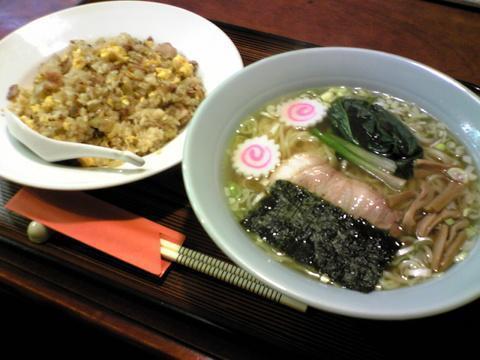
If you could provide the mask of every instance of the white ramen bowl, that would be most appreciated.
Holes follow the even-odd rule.
[[[376,291],[366,294],[321,283],[277,262],[253,242],[234,218],[228,206],[224,190],[225,151],[239,123],[263,104],[282,95],[306,88],[342,85],[380,91],[417,104],[438,119],[446,123],[450,129],[465,145],[478,167],[480,163],[480,101],[478,97],[455,80],[429,67],[405,58],[382,52],[351,48],[314,48],[281,54],[254,63],[231,77],[213,92],[198,110],[188,131],[184,151],[183,172],[188,195],[194,210],[204,228],[215,242],[234,262],[271,286],[315,308],[351,316],[375,319],[404,319],[428,316],[450,310],[478,298],[480,294],[480,244],[478,240],[465,260],[453,266],[441,276],[414,286],[392,290]]]

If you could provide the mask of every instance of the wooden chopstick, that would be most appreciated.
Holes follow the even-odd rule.
[[[261,283],[263,285],[258,279],[246,271],[239,267],[203,253],[187,248],[161,238],[161,246],[171,250],[188,257],[195,259],[201,262],[206,263],[212,266],[220,269],[224,271],[229,272],[253,282]]]
[[[301,312],[305,312],[307,308],[306,305],[275,290],[267,286],[246,271],[236,266],[213,257],[187,248],[171,242],[164,239],[160,239],[160,250],[161,256],[170,261],[175,262],[190,268],[249,291],[274,302],[282,304]],[[28,230],[30,240],[39,243],[38,239],[32,237],[32,231]],[[44,243],[48,238],[47,234],[41,239]],[[31,224],[36,223],[32,220]]]
[[[160,251],[163,258],[170,261],[175,262],[195,270],[251,292],[257,295],[270,300],[274,302],[282,304],[301,312],[306,312],[307,305],[298,301],[271,288],[264,284],[244,270],[236,266],[210,256],[184,247],[161,238],[160,245]]]

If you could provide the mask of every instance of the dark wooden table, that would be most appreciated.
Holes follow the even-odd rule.
[[[0,316],[4,330],[3,351],[14,350],[18,355],[27,354],[33,346],[39,355],[65,357],[60,342],[81,356],[121,354],[125,356],[191,358],[215,357],[226,358],[261,358],[277,356],[355,358],[382,358],[395,352],[407,355],[412,346],[419,346],[418,351],[435,357],[450,348],[459,356],[468,350],[479,319],[479,300],[443,315],[404,322],[371,321],[348,318],[311,309],[303,315],[175,265],[162,281],[61,236],[42,246],[32,245],[25,237],[26,221],[7,213],[1,205],[0,210]],[[364,47],[386,51],[413,58],[470,84],[480,84],[480,14],[478,9],[441,2],[405,0],[343,0],[277,0],[273,1],[171,0],[164,2],[186,8],[214,21],[230,36],[239,49],[246,64],[275,53],[316,45],[334,45]],[[219,257],[223,256],[199,225],[189,205],[183,186],[180,167],[176,167],[167,172],[134,184],[92,192],[96,196],[187,234],[189,246]],[[0,0],[0,37],[37,17],[62,8],[78,5],[76,0],[22,1]],[[0,179],[0,199],[3,204],[19,187]],[[18,339],[26,346],[12,345]],[[436,340],[425,340],[433,334]]]

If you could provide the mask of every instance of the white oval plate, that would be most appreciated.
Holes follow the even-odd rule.
[[[12,33],[0,41],[0,109],[6,107],[8,88],[13,84],[28,85],[40,64],[52,55],[67,47],[70,40],[75,39],[94,40],[100,37],[111,37],[124,32],[140,39],[145,39],[151,35],[156,42],[169,42],[189,59],[197,61],[199,65],[199,74],[203,81],[207,95],[226,78],[243,67],[239,52],[225,33],[212,23],[200,16],[180,8],[159,3],[132,1],[111,1],[75,7],[51,14],[33,21]],[[127,164],[115,169],[76,168],[43,161],[14,139],[8,132],[4,119],[0,116],[0,176],[17,183],[34,187],[59,190],[83,190],[103,188],[124,184],[142,179],[167,169],[181,162],[185,131],[157,152],[145,157],[146,164],[140,169]]]

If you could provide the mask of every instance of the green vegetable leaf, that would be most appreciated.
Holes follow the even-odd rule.
[[[309,132],[330,147],[339,155],[350,162],[356,165],[393,189],[400,190],[404,187],[406,180],[392,175],[392,174],[397,168],[396,163],[390,159],[371,153],[360,147],[332,134],[322,132],[316,128],[312,128]]]
[[[364,100],[345,98],[338,98],[332,105],[329,110],[328,115],[335,132],[343,138],[375,154],[383,156],[396,162],[397,166],[396,175],[405,178],[411,177],[413,173],[413,161],[423,156],[423,150],[415,137],[400,119],[379,105]]]
[[[346,111],[346,108],[341,101],[338,100],[333,102],[328,112],[328,116],[333,126],[339,134],[341,136],[345,139],[357,145],[359,145],[358,141],[355,138],[350,127],[349,116]]]

